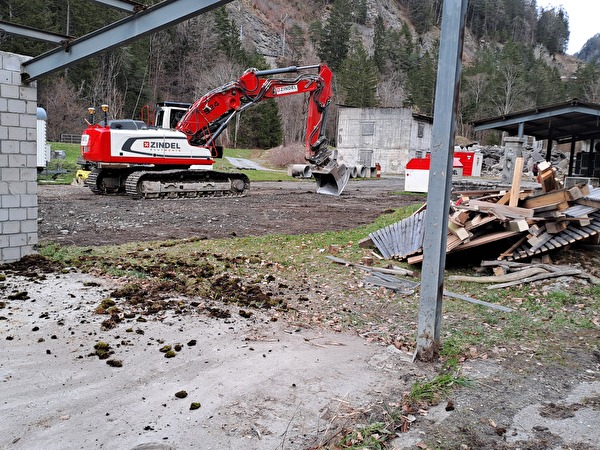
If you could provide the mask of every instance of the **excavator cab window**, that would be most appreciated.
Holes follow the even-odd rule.
[[[173,109],[171,114],[170,123],[170,127],[171,129],[175,129],[178,123],[185,114],[188,111],[186,110]]]
[[[137,120],[132,120],[125,119],[121,120],[113,120],[109,121],[109,127],[112,129],[134,130],[143,129],[147,129],[146,125],[143,121]]]

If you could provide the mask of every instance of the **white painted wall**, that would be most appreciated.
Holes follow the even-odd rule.
[[[361,108],[339,107],[337,142],[338,159],[345,164],[354,165],[370,163],[372,167],[377,163],[381,164],[383,174],[404,174],[406,163],[420,152],[429,151],[431,144],[432,124],[423,118],[414,116],[412,109],[402,108]]]

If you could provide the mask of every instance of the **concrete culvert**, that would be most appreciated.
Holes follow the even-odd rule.
[[[361,178],[365,178],[367,173],[367,171],[366,167],[362,165],[359,165],[355,167],[357,173],[356,174],[357,177]]]
[[[313,175],[309,165],[301,164],[295,164],[288,167],[288,175],[297,178],[309,178]]]

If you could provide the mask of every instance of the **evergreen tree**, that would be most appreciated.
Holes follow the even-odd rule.
[[[589,63],[592,62],[596,62],[600,61],[600,33],[597,33],[596,35],[589,39],[575,56],[576,57],[581,60]]]
[[[342,62],[346,57],[348,53],[350,35],[351,31],[352,17],[348,12],[351,10],[349,0],[334,0],[330,15],[319,38],[317,53],[321,60],[327,63],[334,73],[340,68]]]
[[[298,64],[300,59],[302,56],[302,50],[305,44],[304,31],[298,24],[292,25],[287,34],[287,45],[289,58],[292,64]]]
[[[283,132],[278,112],[278,108],[275,100],[271,99],[255,106],[249,108],[242,113],[237,139],[237,147],[252,148],[268,149],[280,145],[283,138]]]
[[[354,15],[354,19],[356,23],[361,25],[365,25],[367,21],[368,10],[367,5],[367,0],[353,0]]]
[[[409,0],[408,2],[410,18],[416,29],[419,34],[427,32],[431,27],[434,19],[433,14],[434,4],[433,0]]]
[[[374,32],[373,43],[374,51],[373,60],[378,69],[380,73],[384,73],[387,57],[388,50],[386,44],[386,31],[383,18],[379,15],[375,18],[374,28]]]
[[[436,81],[437,67],[436,58],[427,51],[419,59],[416,68],[407,73],[407,105],[412,107],[422,114],[433,115],[433,105]]]
[[[233,60],[241,64],[245,62],[245,55],[239,35],[239,30],[234,20],[230,20],[225,7],[219,7],[214,13],[216,29],[218,37],[217,46],[224,56]]]
[[[565,53],[569,38],[569,27],[568,14],[561,8],[542,9],[537,27],[537,42],[545,46],[549,53],[552,55],[559,53]]]
[[[569,80],[568,87],[569,98],[577,98],[584,101],[595,102],[600,102],[600,66],[596,63],[584,64],[579,65],[574,75],[573,79]]]
[[[352,48],[348,56],[343,62],[340,69],[338,78],[340,88],[343,94],[343,103],[348,106],[363,107],[373,107],[377,105],[377,100],[376,96],[377,88],[377,68],[375,63],[368,55],[361,41],[357,40],[352,42]]]

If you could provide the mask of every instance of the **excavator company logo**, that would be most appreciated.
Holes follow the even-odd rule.
[[[179,143],[175,142],[152,141],[143,141],[143,148],[154,149],[177,150],[181,149]]]
[[[286,86],[283,86],[275,87],[275,95],[281,95],[288,94],[296,92],[298,92],[298,86],[296,85],[290,85]]]

